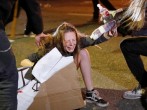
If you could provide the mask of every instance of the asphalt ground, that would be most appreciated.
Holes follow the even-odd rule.
[[[50,33],[54,31],[57,26],[61,23],[65,21],[69,22],[73,24],[77,27],[85,27],[90,30],[92,30],[100,24],[96,23],[98,24],[92,24],[88,21],[92,18],[92,12],[93,12],[91,0],[52,0],[46,1],[40,0],[40,4],[42,9],[43,20],[44,24],[44,32],[46,33]],[[147,104],[144,104],[144,99],[142,100],[139,99],[135,100],[127,100],[122,98],[122,95],[126,89],[125,87],[119,85],[107,77],[104,76],[96,72],[98,71],[94,69],[91,70],[93,71],[91,72],[96,73],[100,76],[100,79],[98,79],[100,82],[101,88],[96,88],[100,93],[100,94],[105,100],[109,101],[110,105],[106,108],[101,108],[93,104],[91,104],[87,103],[85,107],[79,109],[82,110],[147,110],[145,107]],[[17,21],[15,34],[15,38],[11,38],[10,36],[10,39],[16,39],[23,38],[23,34],[26,21],[26,16],[24,11],[22,10],[20,15]],[[116,8],[118,8],[126,6],[128,2],[127,0],[110,0]],[[8,35],[11,35],[11,22],[6,28]],[[110,85],[103,85],[105,84],[104,81],[106,81],[110,83]],[[84,98],[84,95],[85,89],[82,89],[83,96]],[[89,26],[87,25],[93,25],[93,27]]]
[[[79,110],[147,110],[147,99],[143,97],[140,99],[131,100],[125,99],[122,98],[122,94],[126,91],[124,90],[120,90],[108,89],[96,88],[99,92],[101,96],[102,97],[109,102],[109,106],[104,108],[96,106],[95,104],[87,103],[86,103],[85,107],[84,107]],[[82,89],[82,90],[84,96],[85,90],[85,89]]]

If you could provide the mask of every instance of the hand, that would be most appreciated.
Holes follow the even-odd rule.
[[[42,38],[44,38],[48,36],[49,35],[47,35],[42,32],[41,34],[36,35],[35,40],[37,41],[35,41],[37,46],[39,46],[37,47],[41,46],[41,42],[40,42]]]
[[[123,10],[123,8],[120,8],[116,10],[116,13],[122,12]]]

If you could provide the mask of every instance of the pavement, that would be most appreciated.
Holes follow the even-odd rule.
[[[52,33],[58,25],[62,22],[67,21],[73,24],[77,27],[79,28],[81,27],[85,27],[89,29],[87,30],[94,30],[92,29],[99,25],[98,24],[94,24],[94,27],[92,28],[88,25],[91,25],[91,22],[88,21],[92,18],[92,4],[91,0],[52,0],[46,1],[40,0],[40,4],[42,9],[43,20],[44,24],[44,32],[47,33]],[[92,72],[98,74],[101,87],[102,88],[96,88],[100,93],[101,96],[111,104],[108,107],[104,108],[99,107],[93,104],[91,104],[87,103],[85,107],[79,109],[82,110],[147,110],[147,108],[145,107],[147,104],[144,103],[144,99],[128,100],[122,98],[122,95],[127,88],[123,87],[107,77],[102,75],[103,74],[99,74],[96,69],[92,69]],[[15,35],[16,35],[15,39],[18,39],[23,37],[23,33],[26,21],[26,19],[27,19],[24,11],[22,10],[21,14],[17,21],[16,30]],[[125,6],[127,3],[127,1],[125,0],[110,0],[114,5],[117,8]],[[8,35],[11,35],[11,24],[8,24],[6,28]],[[83,98],[84,96],[85,89],[83,88],[82,88]],[[109,82],[110,85],[105,85],[105,81]],[[13,39],[15,38],[11,38],[9,39]]]
[[[126,91],[124,90],[120,90],[108,89],[96,88],[99,92],[101,96],[102,97],[109,102],[109,106],[104,108],[96,106],[95,104],[87,103],[85,104],[87,105],[79,110],[147,110],[147,99],[144,98],[132,100],[124,99],[122,98],[122,94]],[[82,89],[83,93],[84,96],[85,89]]]

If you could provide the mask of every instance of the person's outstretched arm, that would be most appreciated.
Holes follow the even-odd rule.
[[[84,47],[92,46],[97,44],[102,43],[106,41],[112,37],[112,36],[109,35],[109,31],[113,29],[115,27],[116,23],[116,21],[114,20],[101,26],[94,30],[90,36],[88,37],[81,37],[80,40],[80,44],[81,48],[86,48]]]
[[[29,24],[30,25],[32,30],[31,30],[35,35],[36,33],[35,43],[36,41],[37,46],[40,46],[40,41],[42,37],[46,37],[46,36],[43,32],[43,22],[41,8],[38,0],[21,0],[20,3],[20,4],[25,11],[27,15],[27,17]]]

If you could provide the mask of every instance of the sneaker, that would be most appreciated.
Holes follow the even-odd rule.
[[[24,34],[24,37],[29,37],[29,35]]]
[[[27,32],[25,29],[24,33],[24,37],[30,37],[31,32]]]
[[[24,37],[30,37],[34,38],[36,35],[35,34],[31,32],[30,34],[24,34]]]
[[[28,28],[29,29],[24,29],[24,33],[25,35],[29,35],[32,31]]]
[[[102,107],[106,107],[110,104],[104,100],[99,96],[99,92],[97,90],[93,89],[94,90],[88,91],[86,93],[86,102],[93,103],[97,105],[98,106]]]
[[[127,91],[123,94],[123,98],[128,99],[137,99],[141,98],[141,97],[144,93],[144,89],[141,89],[141,88],[140,84],[139,86],[135,88],[131,91]]]
[[[29,28],[29,26],[27,30],[26,28],[24,31],[24,37],[35,37],[35,35]]]

